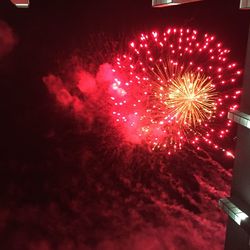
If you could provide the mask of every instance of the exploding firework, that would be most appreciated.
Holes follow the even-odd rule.
[[[155,32],[147,34],[141,34],[139,38],[129,44],[129,52],[116,58],[113,69],[114,77],[110,90],[112,107],[111,111],[115,122],[129,141],[135,143],[141,143],[146,145],[152,150],[160,150],[171,154],[181,149],[188,143],[199,149],[203,143],[210,145],[215,149],[221,149],[229,156],[233,155],[223,147],[223,138],[230,136],[231,121],[227,120],[227,111],[237,109],[239,96],[241,92],[237,87],[238,77],[241,73],[236,63],[231,62],[228,58],[230,50],[226,49],[215,37],[207,34],[200,34],[195,30],[170,28],[161,33]]]
[[[214,89],[211,85],[210,81],[207,82],[207,77],[202,76],[198,73],[197,75],[189,73],[182,76],[175,79],[171,80],[171,84],[168,91],[169,95],[165,98],[166,100],[165,104],[173,109],[172,116],[176,116],[178,120],[183,125],[195,126],[196,124],[206,120],[210,119],[214,109],[216,109],[215,102],[216,95]]]

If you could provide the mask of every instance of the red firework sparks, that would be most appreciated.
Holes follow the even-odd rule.
[[[155,31],[148,34],[141,34],[139,38],[129,44],[129,52],[117,58],[113,68],[114,80],[110,88],[113,118],[129,141],[136,143],[143,143],[149,146],[150,150],[162,150],[170,154],[179,150],[187,143],[192,144],[198,151],[202,143],[206,143],[214,148],[224,150],[227,156],[234,156],[231,152],[226,150],[221,146],[223,139],[230,134],[231,121],[227,120],[227,111],[237,109],[239,96],[241,92],[237,87],[237,78],[242,73],[235,64],[228,59],[229,51],[215,37],[207,34],[200,34],[195,30],[170,28],[161,33]]]

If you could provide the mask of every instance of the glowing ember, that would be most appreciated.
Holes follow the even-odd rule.
[[[149,34],[143,34],[136,40],[130,43],[128,54],[117,58],[113,69],[114,77],[110,90],[112,105],[112,115],[128,140],[135,143],[144,143],[152,149],[164,150],[169,154],[182,148],[185,143],[189,143],[199,149],[202,141],[216,149],[220,149],[228,153],[221,145],[224,137],[228,136],[230,132],[231,122],[227,120],[227,111],[237,109],[240,92],[236,87],[237,79],[241,72],[236,65],[228,60],[229,49],[224,49],[221,42],[216,41],[215,36],[201,35],[195,30],[187,29],[167,29],[164,33],[153,32]],[[234,156],[230,151],[229,157]]]

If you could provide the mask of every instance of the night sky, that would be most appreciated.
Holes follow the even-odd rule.
[[[74,110],[63,107],[50,92],[46,86],[46,77],[62,74],[69,90],[73,72],[80,65],[91,73],[96,73],[100,64],[110,61],[115,53],[127,47],[126,42],[141,32],[161,29],[167,26],[190,27],[216,35],[231,51],[231,57],[243,68],[244,64],[249,22],[249,12],[239,10],[239,0],[207,0],[203,2],[160,9],[153,9],[149,0],[60,1],[31,0],[30,9],[18,9],[7,0],[2,0],[0,6],[0,65],[1,127],[0,190],[0,250],[138,250],[223,249],[226,219],[222,211],[218,210],[217,199],[229,196],[233,161],[207,149],[197,153],[188,147],[174,157],[167,158],[163,155],[155,155],[138,146],[133,148],[123,144],[119,134],[111,128],[103,114],[97,116],[92,103],[87,103],[89,109],[83,115],[75,114]]]

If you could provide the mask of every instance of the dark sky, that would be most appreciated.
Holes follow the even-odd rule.
[[[112,158],[96,146],[101,137],[100,132],[81,135],[78,128],[80,123],[71,119],[69,114],[61,114],[42,81],[43,76],[56,71],[65,65],[65,60],[77,50],[88,52],[100,47],[100,42],[90,45],[90,38],[99,34],[116,40],[120,37],[131,38],[141,32],[171,26],[192,27],[215,35],[228,47],[232,49],[232,57],[243,66],[249,23],[249,12],[239,10],[239,0],[208,0],[198,3],[161,9],[152,9],[150,0],[119,0],[87,1],[79,0],[69,1],[55,0],[51,1],[31,0],[30,9],[17,9],[8,0],[2,0],[0,6],[0,19],[11,27],[16,37],[16,44],[10,53],[0,58],[1,133],[0,188],[0,250],[56,250],[73,250],[98,249],[103,250],[122,249],[141,250],[152,244],[152,249],[199,249],[213,246],[217,249],[222,246],[224,217],[220,218],[220,213],[216,210],[209,215],[206,209],[215,207],[220,194],[212,190],[211,186],[225,193],[229,193],[230,170],[222,170],[222,166],[205,153],[201,156],[194,154],[195,162],[202,161],[206,169],[200,170],[200,163],[192,165],[183,159],[177,159],[170,163],[159,163],[164,179],[157,171],[137,169],[138,158],[131,162],[132,170],[126,170],[124,175],[112,168],[122,165],[128,166],[119,155]],[[163,195],[167,196],[169,214],[165,214],[164,209],[151,197],[158,197],[163,204]],[[202,187],[196,176],[202,176],[207,182],[207,187]],[[142,159],[140,163],[147,168],[150,162],[138,153]],[[201,233],[193,242],[189,242],[188,236]],[[173,163],[175,171],[171,168],[164,172],[165,165],[171,167]],[[199,216],[203,218],[204,224],[199,224]],[[191,234],[183,235],[189,227]],[[179,216],[183,222],[177,223]],[[151,190],[153,194],[148,194],[147,190]]]
[[[49,49],[59,54],[83,43],[87,40],[89,34],[99,32],[110,33],[115,36],[122,32],[127,36],[132,36],[140,31],[147,29],[156,29],[167,25],[188,26],[196,27],[216,34],[230,46],[238,49],[244,47],[248,24],[248,12],[239,10],[239,0],[205,0],[204,2],[161,9],[153,9],[151,6],[151,1],[146,0],[130,1],[99,1],[98,3],[91,1],[77,1],[69,2],[56,0],[52,2],[46,1],[31,1],[31,5],[29,9],[16,9],[8,0],[2,2],[1,11],[1,17],[11,25],[21,39],[20,40],[19,46],[29,46],[30,50],[28,55],[40,54],[44,51],[47,56],[52,56]]]

